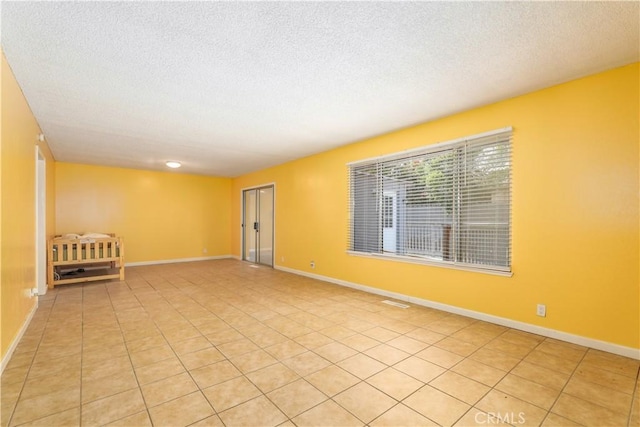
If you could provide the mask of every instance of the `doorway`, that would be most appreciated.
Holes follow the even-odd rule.
[[[243,207],[242,230],[243,251],[242,260],[273,267],[274,252],[274,185],[250,189],[243,190]]]
[[[382,204],[383,213],[382,217],[383,235],[383,251],[393,253],[397,252],[397,227],[398,223],[397,204],[397,193],[394,191],[384,191],[383,195]]]
[[[36,234],[35,232],[36,240],[35,244],[36,256],[36,287],[39,295],[43,295],[47,293],[46,272],[47,254],[46,245],[46,161],[39,148],[36,146],[36,201],[35,199],[36,207]]]

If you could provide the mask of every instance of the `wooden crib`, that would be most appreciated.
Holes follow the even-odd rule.
[[[80,236],[76,238],[62,238],[58,236],[48,242],[48,287],[52,288],[58,285],[112,279],[124,280],[124,247],[122,238],[109,233],[108,237],[100,237],[96,238]]]

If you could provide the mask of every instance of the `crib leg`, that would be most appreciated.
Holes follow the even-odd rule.
[[[49,266],[48,268],[47,275],[47,281],[48,289],[53,289],[54,287],[54,272],[55,268],[53,266]]]

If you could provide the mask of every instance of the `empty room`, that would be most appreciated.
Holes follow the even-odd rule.
[[[640,426],[640,2],[27,2],[3,1],[0,6],[2,51],[0,120],[0,410],[1,426]]]

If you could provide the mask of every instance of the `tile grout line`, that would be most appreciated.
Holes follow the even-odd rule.
[[[192,375],[190,371],[184,364],[184,363],[173,347],[170,342],[165,335],[162,329],[154,318],[154,315],[147,310],[144,303],[140,299],[138,295],[132,292],[134,297],[147,314],[152,322],[153,322],[159,333],[163,338],[168,346],[170,347],[172,352],[179,362],[191,380],[196,386],[198,392],[201,393],[213,411],[215,416],[218,416],[219,419],[218,413],[213,406],[208,400],[204,394],[200,386]],[[146,282],[154,289],[154,293],[160,297],[168,304],[173,307],[173,305],[161,291],[160,289],[155,288],[152,283]],[[153,421],[150,414],[150,408],[147,403],[143,393],[142,392],[142,387],[143,386],[139,385],[145,406],[147,410],[149,418],[153,426]],[[176,312],[192,326],[206,339],[206,338],[191,321],[184,316],[179,310],[175,309]],[[174,401],[191,393],[181,396],[179,396],[161,403],[155,406],[160,406],[172,401]],[[168,377],[149,382],[148,384],[152,384],[161,381],[172,376]],[[206,307],[202,307],[210,313],[216,317],[219,318],[218,316],[211,312]],[[136,380],[138,381],[137,376],[135,373],[135,366],[134,368],[134,375],[136,376]],[[194,423],[201,421],[203,419],[194,421]],[[215,345],[211,343],[213,347],[217,349]],[[158,346],[156,346],[149,348],[152,349]],[[174,287],[173,283],[169,282]],[[128,288],[132,291],[134,289]],[[127,350],[130,355],[131,353]],[[215,362],[211,364],[218,363]],[[176,374],[176,376],[181,374]],[[159,361],[154,363],[161,362]],[[224,321],[223,319],[220,320]],[[133,367],[133,361],[132,364]]]
[[[398,337],[392,338],[384,342],[381,342],[374,338],[372,338],[380,344],[384,344],[389,346],[388,342],[396,339],[403,336],[417,341],[426,345],[425,349],[415,352],[407,352],[407,356],[402,359],[397,361],[391,365],[388,364],[381,361],[377,361],[385,365],[385,368],[363,379],[359,378],[359,382],[338,393],[334,396],[330,398],[332,400],[339,406],[354,416],[359,419],[356,415],[335,401],[335,396],[343,393],[352,388],[356,387],[358,384],[365,383],[380,392],[394,400],[396,403],[391,407],[384,411],[369,422],[375,421],[374,420],[381,417],[392,409],[400,404],[403,404],[403,401],[407,399],[411,396],[417,393],[431,382],[441,375],[442,375],[450,370],[448,369],[429,361],[424,361],[431,363],[446,370],[439,375],[435,377],[428,382],[423,382],[422,380],[405,373],[413,378],[423,384],[423,385],[418,388],[411,393],[400,400],[388,394],[374,385],[370,384],[367,380],[368,379],[387,369],[397,369],[393,367],[395,366],[403,361],[408,359],[412,357],[417,357],[422,360],[425,360],[415,355],[421,351],[434,345],[426,342],[418,340],[412,337],[408,337],[407,334],[414,331],[419,328],[424,328],[426,325],[419,326],[414,323],[404,322],[410,324],[413,328],[409,331],[405,333],[400,333],[399,334]],[[371,356],[369,356],[363,351],[358,350],[351,347],[350,348],[357,351],[357,353],[371,358]],[[432,421],[433,421],[424,414],[417,411],[415,412],[419,414]],[[399,348],[392,345],[389,345],[393,348],[405,352],[405,350]],[[363,333],[350,329],[356,333],[354,335]],[[393,329],[388,329],[389,330],[395,333],[399,333]],[[381,326],[375,326],[368,329],[373,329]],[[336,340],[334,341],[346,345],[340,341]],[[444,335],[447,337],[451,337],[450,333],[449,335]],[[454,396],[450,396],[457,400],[459,400]],[[332,365],[338,366],[336,362]],[[378,359],[372,358],[374,361]],[[381,327],[387,330],[384,326]],[[409,407],[410,409],[415,410],[415,409]],[[350,356],[350,357],[354,357],[356,355]],[[368,424],[366,421],[364,425]],[[403,320],[397,320],[403,322]],[[403,373],[403,371],[398,371]],[[472,322],[471,324],[476,323]]]
[[[224,353],[219,350],[225,357],[225,361],[226,360],[230,363],[241,373],[241,377],[245,379],[251,383],[261,394],[264,397],[286,417],[288,421],[293,422],[292,418],[291,418],[286,414],[271,400],[267,394],[267,393],[263,392],[257,385],[252,382],[250,378],[247,377],[247,374],[261,369],[266,368],[266,367],[260,368],[250,372],[245,373],[228,358]],[[234,326],[229,324],[224,319],[220,319],[237,332],[256,345],[259,345],[245,335],[239,330]],[[269,325],[265,325],[263,321],[256,319],[248,313],[242,312],[248,315],[261,324],[282,335],[280,332],[274,329]],[[223,412],[241,405],[242,404],[246,403],[246,401],[237,404],[222,411]],[[300,380],[300,379],[305,381],[306,383],[315,388],[312,384],[308,383],[302,376],[298,376],[300,377],[294,381],[293,382]],[[282,388],[292,383],[292,382],[281,386],[273,390],[269,391],[269,393]],[[278,359],[275,359],[277,362],[273,364],[267,366],[267,367],[275,365],[277,363],[283,364],[282,363],[282,361]],[[266,350],[262,347],[258,346],[260,351],[261,350],[266,352]],[[212,314],[210,310],[204,306],[202,307],[206,309]],[[219,417],[220,421],[224,423],[224,422],[221,417]],[[288,340],[293,340],[289,337],[285,336]],[[317,390],[320,392],[328,398],[330,398],[321,392],[323,391]],[[212,343],[215,349],[217,347],[216,345]],[[214,411],[218,414],[219,414],[215,409],[214,407]],[[254,398],[249,400],[251,400],[258,398],[257,397]],[[228,381],[223,381],[221,384]],[[210,403],[213,408],[213,405],[210,401]],[[310,351],[310,348],[306,350]],[[269,354],[273,357],[270,353],[266,353]],[[322,402],[318,404],[318,405],[322,403]],[[305,412],[307,411],[303,411],[303,413]],[[242,355],[237,355],[240,356]],[[235,377],[238,378],[240,377]],[[227,380],[230,381],[232,380]]]
[[[519,360],[518,363],[508,371],[503,371],[505,373],[499,381],[488,389],[474,404],[470,404],[449,393],[438,388],[430,385],[434,381],[441,376],[449,372],[455,373],[455,371],[450,370],[454,367],[466,360],[475,360],[469,358],[474,354],[484,348],[490,343],[496,340],[509,331],[513,328],[505,328],[501,333],[495,336],[490,340],[478,348],[458,362],[450,367],[451,368],[446,368],[433,362],[427,361],[446,370],[426,383],[424,383],[425,386],[428,385],[445,394],[471,407],[468,410],[461,414],[461,416],[455,422],[459,422],[467,413],[475,408],[476,410],[478,409],[475,405],[483,398],[493,390],[510,395],[511,395],[495,388],[498,383],[508,375],[509,375],[514,368],[521,362],[523,361],[525,357],[536,349],[544,340],[540,341],[537,345],[531,348],[524,356],[520,357],[514,356],[507,354],[508,356],[520,359]],[[434,344],[424,343],[429,345],[424,349],[420,351],[422,351],[428,348],[433,347],[440,348],[435,345],[439,342],[447,338],[453,338],[453,334],[467,327],[480,322],[475,321],[451,333],[440,340],[433,343]],[[540,407],[532,402],[525,401],[515,396],[512,396],[513,397],[526,403],[530,404],[539,408],[546,412],[545,418],[550,410]],[[400,401],[398,402],[400,403],[423,388],[424,386],[416,390],[412,393]],[[481,361],[476,361],[476,362],[497,370],[502,370],[490,365],[487,365]],[[416,356],[419,351],[402,360],[405,360],[410,357]],[[467,377],[463,375],[462,376],[472,381],[478,382],[479,381]],[[413,331],[412,330],[400,336],[407,336],[407,334]],[[393,365],[389,367],[392,367],[401,362],[400,360]],[[417,326],[418,329],[422,326]],[[380,390],[379,391],[384,393],[384,391]],[[428,326],[424,325],[423,328]],[[486,386],[486,384],[480,383]],[[416,338],[408,337],[414,339]],[[416,340],[422,342],[424,341]],[[382,416],[383,414],[379,415]],[[424,414],[421,415],[425,416]]]
[[[203,392],[204,391],[193,377],[189,369],[187,369],[179,355],[175,351],[175,350],[160,328],[158,328],[160,333],[163,337],[171,349],[174,354],[180,362],[184,369],[196,386],[198,390],[203,396],[207,401],[207,402],[211,407],[215,414],[220,420],[224,425],[224,421],[219,417],[219,412],[214,408],[212,404]],[[209,341],[203,333],[199,330],[197,326],[192,323],[191,320],[186,317],[178,310],[176,310],[181,316],[184,319],[199,332],[199,334],[210,342],[213,348],[220,352],[224,357],[224,361],[228,362],[236,369],[240,372],[242,377],[250,381],[242,371],[223,353],[217,349],[217,345],[214,344]],[[222,318],[221,318],[209,309],[193,299],[190,295],[186,295],[198,305],[214,316],[219,319],[232,329],[244,336],[237,328],[230,324]],[[154,288],[154,289],[168,304],[172,305],[170,301],[160,292]],[[175,400],[184,396],[180,396],[163,403],[162,404]],[[208,365],[203,365],[206,366],[212,365],[223,361],[217,361],[219,362],[214,362]],[[217,384],[220,384],[232,380],[232,379],[225,381]],[[189,281],[189,283],[193,283],[195,285],[199,287],[199,285]],[[262,395],[267,397],[265,392],[263,394],[261,390]],[[150,317],[153,322],[153,316],[150,315]],[[158,327],[158,325],[154,320],[154,324]],[[193,423],[201,421],[202,420],[197,420]],[[227,410],[232,408],[232,407],[224,409]],[[240,404],[233,406],[234,407],[240,405]],[[140,302],[143,307],[145,306]],[[135,297],[140,301],[139,298]],[[238,376],[234,378],[239,378]],[[211,386],[218,385],[215,384]],[[154,286],[150,284],[152,287]],[[248,339],[250,338],[244,337]],[[229,341],[232,342],[234,341]],[[157,380],[160,381],[162,380]],[[244,403],[246,402],[241,402]]]
[[[483,397],[483,398],[489,393],[494,390],[498,392],[503,393],[532,405],[538,407],[546,412],[545,416],[542,421],[547,417],[550,411],[551,407],[548,409],[542,408],[532,402],[526,401],[522,399],[512,395],[509,393],[496,389],[496,386],[508,375],[529,355],[539,347],[545,340],[544,339],[541,341],[527,352],[526,355],[520,358],[519,362],[515,365],[508,371],[505,374],[501,379],[497,381]],[[494,340],[503,335],[509,331],[513,328],[508,328],[500,334],[494,338]],[[480,399],[476,404],[481,400]],[[489,341],[492,342],[493,340]]]
[[[445,369],[445,371],[430,380],[430,381],[424,384],[429,386],[461,402],[470,406],[470,408],[462,413],[455,421],[452,425],[458,422],[469,412],[474,409],[476,404],[485,396],[493,390],[493,387],[489,387],[489,390],[483,394],[483,396],[477,400],[474,404],[469,404],[463,401],[457,397],[450,394],[445,391],[441,390],[436,387],[431,386],[430,383],[436,380],[436,379],[449,372],[460,375],[470,380],[475,381],[486,386],[486,384],[484,384],[460,374],[459,374],[451,370],[456,366],[466,360],[475,353],[483,347],[479,347],[468,355],[463,357],[463,359],[459,361],[450,367],[446,368],[433,362],[427,361],[428,362]],[[444,337],[425,348],[435,347],[440,348],[435,345],[439,342],[447,338],[453,338],[453,334],[461,330],[478,322],[478,320],[453,332],[448,334]],[[403,399],[404,400],[416,393],[424,387],[424,386],[418,389],[408,396]],[[423,327],[428,329],[428,323]],[[422,415],[426,417],[423,413]],[[507,331],[503,331],[503,333]],[[447,351],[447,350],[441,349]]]
[[[224,356],[224,360],[231,364],[241,375],[225,381],[215,384],[211,385],[210,387],[230,381],[236,378],[242,377],[249,381],[253,384],[250,379],[246,377],[245,373],[236,366],[229,358],[229,357],[219,350],[217,345],[213,343],[201,332],[197,326],[192,323],[190,319],[186,318],[181,312],[179,312],[182,317],[189,322],[190,325],[194,327],[198,331],[200,335],[206,339],[212,346],[214,348]],[[219,415],[220,413],[215,408],[212,402],[210,402],[206,395],[205,396],[204,391],[193,377],[190,372],[184,364],[173,348],[169,342],[170,346],[183,366],[196,386],[197,386],[198,390],[203,396],[211,407],[213,409],[214,413],[222,423],[226,425],[222,419]],[[244,336],[236,327],[228,323],[225,319],[220,317],[214,313],[207,307],[201,304],[197,301],[193,299],[190,295],[185,295],[209,313],[219,319],[227,325],[238,333]],[[243,402],[226,409],[222,412],[247,402]],[[256,387],[267,399],[266,393],[262,393],[262,391]],[[189,283],[193,283],[195,285],[199,288],[201,286],[189,281]],[[212,365],[223,361],[220,361],[209,364]],[[245,337],[245,338],[250,340],[249,338]],[[208,364],[203,366],[209,366]],[[234,342],[233,340],[229,342]],[[204,388],[209,388],[208,386]],[[202,420],[198,420],[197,422]]]
[[[142,388],[140,383],[138,377],[135,372],[135,368],[133,362],[131,358],[131,353],[127,345],[127,341],[122,328],[122,325],[118,316],[109,287],[105,285],[105,289],[107,294],[109,298],[110,305],[114,314],[117,323],[121,333],[123,341],[123,346],[125,347],[127,354],[135,380],[139,390],[140,394],[145,405],[145,410],[150,421],[153,427],[153,422],[146,401],[142,392]],[[119,419],[109,421],[108,424],[128,417],[135,414],[129,414]],[[128,283],[124,279],[124,283],[130,291],[132,291]],[[112,397],[121,392],[111,395]]]
[[[572,371],[560,394],[554,403],[555,404],[566,387],[574,376],[580,365],[584,360],[590,351],[600,351],[596,349],[592,349],[587,347],[585,353]],[[593,402],[572,394],[565,393],[575,399],[591,404],[595,405],[601,408],[612,412],[616,412],[616,410],[605,406],[599,403]],[[631,394],[631,405],[629,411],[633,410],[633,397],[638,383],[639,377],[637,373],[636,375],[634,390]],[[613,391],[618,391],[610,387],[601,385],[601,387],[606,388]],[[632,378],[622,374],[617,374],[618,375],[628,378]],[[593,384],[600,385],[588,380],[583,380]],[[578,421],[572,419],[571,421],[578,423]],[[611,372],[607,370],[607,372],[614,373],[616,372]],[[619,392],[625,394],[629,393]],[[639,367],[635,369],[640,369]],[[568,418],[563,415],[563,417]]]
[[[567,380],[560,391],[558,395],[551,406],[547,415],[543,421],[546,420],[553,409],[564,392],[564,391],[570,382],[578,368],[586,356],[589,350],[587,349],[579,360],[569,376]],[[571,419],[570,420],[576,423],[582,425],[582,423],[576,420]],[[569,419],[569,418],[563,415],[555,414],[565,418]]]
[[[230,325],[229,326],[233,327],[234,329],[236,329],[237,332],[238,332],[244,336],[244,334],[242,334],[242,332],[240,330],[236,329],[236,327]],[[496,338],[498,338],[500,335],[496,337],[495,337],[490,341],[489,342],[490,342],[496,339]],[[478,349],[476,349],[476,351],[474,351],[474,354],[475,352],[484,347],[484,346],[483,347],[480,347]],[[294,338],[291,338],[291,337],[287,337],[288,339],[292,339],[295,340],[295,337]],[[533,351],[537,346],[531,349],[530,352]],[[250,314],[243,311],[243,310],[240,310],[243,311],[243,313],[248,314],[250,316]],[[469,356],[466,357],[465,359],[471,356],[473,353],[470,354]],[[313,351],[313,349],[308,349],[309,351]],[[359,351],[360,354],[364,354],[364,353],[362,353],[361,351]],[[245,336],[245,338],[248,338],[249,340],[251,339]],[[433,345],[432,343],[431,345],[428,345],[427,349],[429,346]],[[339,342],[339,341],[336,341],[334,340],[334,342]],[[503,334],[504,334],[504,332],[506,332],[506,331],[503,331]],[[520,360],[523,360],[523,358],[520,359]],[[264,324],[262,322],[259,323]],[[362,380],[361,382],[366,380]],[[358,333],[357,331],[354,332]],[[316,355],[317,353],[314,352]],[[511,372],[509,371],[507,372],[508,375],[508,372]],[[448,335],[450,337],[451,335]],[[232,363],[229,359],[226,359],[229,360]],[[482,362],[479,362],[479,363],[482,363]],[[485,344],[485,346],[487,345]],[[265,325],[268,326],[268,325]],[[406,333],[405,333],[406,336]],[[538,344],[539,345],[540,343]],[[399,362],[396,362],[399,363]]]
[[[293,418],[294,418],[320,405],[329,400],[331,400],[335,403],[340,407],[345,410],[351,414],[357,419],[359,418],[353,414],[347,409],[343,407],[333,400],[333,397],[327,396],[323,391],[319,390],[312,384],[308,382],[305,377],[300,375],[296,372],[298,374],[299,378],[292,382],[288,383],[269,391],[268,393],[264,392],[258,388],[262,396],[266,398],[272,404],[282,413],[284,414],[288,421],[293,422]],[[318,390],[326,399],[311,407],[306,409],[299,414],[297,414],[292,418],[285,414],[275,402],[267,395],[272,392],[281,389],[294,382],[300,380],[304,381],[316,390]],[[255,386],[256,386],[246,375],[243,371],[238,368],[231,360],[227,358],[228,361],[242,374],[241,376]],[[250,341],[253,342],[249,337],[247,337],[239,330],[235,326],[228,324],[225,320],[225,323],[234,329],[243,336]],[[254,318],[257,321],[261,324],[282,335],[280,331],[274,329],[269,325],[265,325],[264,322]],[[326,359],[309,348],[304,346],[301,346],[306,349],[305,353],[310,352],[326,360]],[[289,315],[282,315],[290,320],[288,321],[294,322],[301,326],[306,327],[306,325],[300,323],[290,318]],[[296,336],[292,337],[291,336],[283,335],[290,341],[296,342],[295,340]],[[233,306],[245,314],[253,318],[254,317],[240,308]],[[224,409],[225,411],[241,405],[247,402],[242,402],[232,407]],[[342,391],[341,393],[347,390],[364,381],[365,380],[360,380],[358,383]],[[283,360],[277,359],[277,363],[283,364]],[[266,351],[263,347],[259,347],[259,350]],[[331,338],[333,342],[339,342],[332,338]],[[330,361],[331,365],[337,365]],[[312,330],[315,332],[322,333],[316,330]],[[296,357],[295,355],[289,358]],[[274,364],[268,366],[276,365]],[[227,357],[225,354],[225,358]],[[283,366],[287,366],[286,364]]]
[[[83,413],[83,382],[84,352],[84,324],[85,310],[84,303],[85,285],[82,283],[81,290],[81,344],[80,348],[81,352],[80,363],[80,384],[79,407],[79,426],[83,426],[83,421],[82,417]]]
[[[519,362],[506,373],[491,389],[491,390],[495,390],[501,393],[504,393],[517,399],[537,407],[545,411],[546,412],[540,423],[541,425],[546,419],[551,411],[553,404],[548,408],[550,409],[543,408],[536,404],[532,402],[526,401],[522,399],[512,395],[510,393],[504,392],[495,388],[506,376],[512,373],[512,371],[532,353],[542,345],[546,340],[545,338],[537,343],[533,348],[527,352],[525,356],[521,357]],[[506,329],[500,336],[504,335],[507,331],[514,330],[511,328]],[[556,398],[557,399],[561,394],[561,390]],[[518,374],[513,374],[520,378],[522,378]],[[528,380],[524,378],[523,379]]]
[[[373,419],[369,423],[381,417],[427,385],[454,399],[462,401],[460,399],[430,384],[446,373],[451,372],[454,367],[467,360],[471,360],[494,369],[498,369],[482,361],[470,359],[482,349],[491,350],[518,359],[518,362],[503,374],[499,380],[492,386],[466,411],[455,421],[458,422],[472,410],[478,402],[482,400],[487,394],[495,390],[498,391],[496,387],[506,376],[512,374],[520,378],[527,379],[513,372],[524,360],[529,355],[536,350],[548,340],[546,339],[540,341],[521,356],[514,356],[510,353],[486,348],[491,343],[504,337],[505,334],[512,330],[512,328],[507,328],[500,333],[476,348],[466,356],[438,347],[438,343],[448,338],[455,339],[454,334],[470,326],[483,323],[477,320],[466,325],[452,332],[450,331],[445,334],[434,332],[443,335],[440,339],[432,343],[423,341],[407,335],[419,328],[433,331],[426,326],[432,323],[449,318],[455,320],[454,316],[445,316],[439,319],[423,323],[417,318],[409,318],[401,316],[394,316],[387,311],[373,310],[370,309],[371,303],[367,298],[359,298],[361,292],[353,293],[349,293],[348,297],[354,300],[352,304],[348,304],[344,307],[340,306],[340,309],[328,314],[316,315],[316,311],[328,308],[326,304],[314,304],[315,307],[307,305],[313,303],[313,297],[306,295],[312,295],[311,293],[296,297],[293,299],[286,299],[287,294],[279,291],[283,289],[289,289],[292,285],[285,281],[284,288],[280,286],[282,284],[271,281],[265,289],[269,289],[263,297],[268,298],[268,301],[280,301],[295,310],[285,314],[276,311],[277,315],[287,319],[290,322],[309,330],[308,334],[316,333],[323,335],[319,327],[313,324],[313,318],[309,317],[295,317],[295,315],[300,314],[312,315],[320,319],[328,320],[334,325],[341,325],[333,318],[329,319],[332,315],[344,314],[350,318],[357,322],[365,322],[374,325],[366,329],[353,329],[350,327],[345,327],[354,334],[338,340],[332,336],[328,337],[332,343],[336,343],[348,347],[356,352],[351,357],[358,355],[369,357],[379,362],[384,366],[381,370],[374,373],[363,379],[357,376],[358,382],[337,393],[331,397],[327,395],[309,382],[306,377],[310,375],[303,376],[299,375],[294,381],[302,379],[305,383],[321,393],[326,399],[306,409],[297,415],[290,417],[286,414],[260,388],[256,387],[260,394],[258,397],[263,396],[282,413],[283,413],[288,421],[293,423],[293,418],[297,417],[305,413],[330,400],[339,407],[359,420],[357,416],[334,400],[335,397],[360,384],[364,383],[376,390],[391,398],[395,403]],[[265,352],[271,356],[274,356],[264,349],[270,345],[265,345],[259,344],[244,333],[249,332],[255,322],[255,326],[260,325],[286,338],[287,341],[292,341],[305,348],[305,353],[308,352],[321,358],[325,359],[321,354],[316,352],[321,346],[309,346],[300,344],[297,340],[308,333],[299,334],[291,333],[290,331],[283,333],[269,324],[265,323],[269,318],[262,320],[253,316],[254,310],[259,307],[253,306],[255,299],[249,299],[245,304],[241,298],[248,295],[259,287],[255,282],[256,275],[251,275],[234,273],[234,280],[242,282],[251,282],[248,288],[236,296],[229,291],[225,291],[225,286],[232,284],[232,280],[225,280],[224,283],[217,283],[213,289],[206,289],[207,281],[211,279],[212,274],[196,273],[192,274],[190,270],[188,273],[175,275],[180,279],[178,284],[173,276],[164,281],[159,283],[159,287],[155,288],[142,274],[138,277],[153,289],[153,295],[157,296],[172,309],[172,313],[175,312],[188,326],[194,328],[198,333],[198,337],[204,337],[211,346],[206,348],[211,348],[218,349],[218,346],[211,342],[208,337],[201,332],[198,326],[192,322],[199,317],[192,315],[191,304],[196,305],[204,310],[209,314],[220,320],[225,326],[239,334],[242,338],[247,340],[255,345],[258,349],[238,354],[234,358],[259,350]],[[438,366],[445,370],[427,382],[419,380],[422,385],[412,393],[399,400],[389,395],[374,385],[367,382],[367,380],[381,372],[390,368],[396,369],[393,367],[412,356]],[[388,345],[388,342],[393,339],[382,341],[367,335],[364,332],[380,327],[396,333],[394,329],[387,328],[396,322],[402,322],[411,325],[412,329],[408,331],[400,333],[398,337],[406,337],[420,342],[426,345],[426,347],[416,352],[412,351],[405,357],[390,364],[383,362],[365,353],[373,347],[366,348],[362,347],[356,348],[342,341],[352,336],[358,335],[367,337],[378,343],[373,346]],[[143,292],[136,292],[135,289],[130,287],[128,283],[124,282],[128,293],[124,294],[122,301],[125,303],[130,300],[135,300],[138,308],[139,306],[152,322],[158,333],[164,340],[164,345],[168,345],[171,349],[173,356],[177,358],[185,372],[187,373],[196,386],[198,392],[204,395],[203,389],[198,385],[180,357],[172,344],[183,342],[196,337],[192,337],[175,341],[169,341],[165,334],[166,326],[160,329],[158,321],[158,311],[150,311],[146,305],[149,302],[143,298]],[[81,299],[81,330],[80,379],[80,411],[79,418],[82,422],[82,369],[86,361],[85,356],[84,340],[86,328],[87,312],[85,309],[85,304],[90,296],[85,290],[85,286],[82,284]],[[448,351],[462,358],[459,361],[449,367],[442,366],[427,359],[423,359],[416,354],[432,347],[437,348],[443,351]],[[142,387],[135,372],[133,365],[132,353],[129,350],[127,343],[134,340],[126,341],[124,331],[116,310],[112,291],[115,285],[111,286],[114,282],[110,282],[108,286],[104,286],[109,296],[109,302],[111,309],[116,319],[127,355],[132,368],[138,389],[142,392]],[[544,422],[549,416],[553,408],[576,373],[581,364],[587,356],[590,350],[586,349],[576,364],[548,410],[540,407],[536,404],[527,400],[514,397],[536,407],[543,409],[546,413],[541,422]],[[49,323],[50,317],[54,310],[55,305],[53,302],[49,308],[47,319],[40,334],[40,338],[26,376],[23,382],[9,421],[15,416],[15,411],[19,402],[21,401],[21,396],[26,385],[30,370],[33,368],[33,364],[41,344],[45,338],[45,334]],[[201,302],[204,299],[199,297],[204,295],[210,295],[222,303],[237,311],[239,317],[236,318],[232,311],[227,315],[221,317],[214,312],[215,308],[210,305],[206,305]],[[245,372],[238,367],[228,356],[221,352],[221,354],[224,358],[223,360],[228,362],[239,372],[239,376],[234,378],[243,378],[255,386],[247,375],[260,369],[275,365],[275,363],[282,364],[287,367],[280,358],[275,357],[276,362],[265,367]],[[639,370],[636,370],[635,385],[631,395],[631,406],[627,415],[627,425],[631,420],[631,412],[633,409],[634,398],[638,393]],[[342,298],[347,298],[346,294],[328,296],[328,298],[342,304]],[[220,421],[224,424],[218,413],[213,406],[212,402],[205,396],[206,401]],[[144,394],[141,393],[149,421],[153,424]],[[322,369],[332,366],[342,369],[338,364],[341,361],[335,362],[329,361],[330,365]],[[166,277],[162,271],[158,273],[154,273],[154,277]],[[268,306],[259,302],[260,298],[256,298],[254,303],[268,308]],[[313,291],[312,287],[307,287],[306,281],[302,289],[305,291],[309,290]],[[536,366],[548,369],[547,365],[540,365],[537,363],[529,362]],[[244,324],[243,318],[245,316],[253,321]],[[54,298],[54,302],[65,295],[56,294]],[[270,393],[281,388],[286,386],[292,383],[288,383],[268,392]],[[471,381],[477,381],[462,374],[458,374]],[[218,298],[215,293],[222,290],[222,295]],[[172,286],[165,289],[162,285],[166,283]],[[227,410],[245,403],[247,401],[225,409]],[[390,346],[400,351],[404,351],[400,347]],[[426,415],[412,408],[415,411],[423,416],[428,418]],[[553,355],[559,357],[554,353],[547,353],[547,351],[542,351],[546,354]],[[181,397],[180,396],[163,403],[162,404],[172,401]],[[164,325],[168,325],[170,323],[164,322],[160,322]],[[288,311],[284,305],[283,306],[283,311]],[[189,351],[191,354],[199,350]],[[237,341],[237,338],[227,342]],[[130,414],[120,419],[132,416]],[[181,283],[185,285],[185,288],[181,287]],[[518,345],[517,341],[511,343]],[[206,366],[214,364],[219,362],[214,362]],[[202,421],[202,419],[194,422],[195,423]],[[593,404],[599,407],[600,404]],[[401,328],[400,323],[397,328]],[[222,381],[219,385],[227,381]],[[468,342],[462,339],[462,342]],[[155,345],[150,348],[155,348]],[[509,393],[504,394],[511,395]]]
[[[158,324],[153,320],[153,316],[147,310],[142,302],[134,292],[131,292],[133,299],[134,297],[140,306],[154,323],[160,334],[169,346],[174,354],[180,362],[180,363],[188,374],[200,392],[202,391],[195,380],[194,380],[189,371],[183,363],[160,328],[158,328]],[[133,361],[131,359],[131,353],[128,348],[126,339],[124,339],[124,333],[123,335],[123,344],[127,350],[127,355],[132,367],[138,388],[142,392],[142,387],[135,372]],[[119,326],[122,334],[122,327],[113,303],[113,299],[111,297],[111,293],[107,290],[110,300],[111,306]],[[166,298],[164,294],[154,287],[149,282],[145,280],[154,290],[154,292],[163,298],[168,304],[173,305]],[[146,400],[143,393],[140,393],[145,404],[145,409],[151,423],[153,424],[149,410],[150,409],[146,402]],[[129,414],[122,418],[110,421],[111,422],[117,421],[134,414]],[[183,396],[179,396],[161,404],[163,404],[177,399]],[[133,289],[127,284],[129,291],[133,291]],[[215,415],[217,415],[217,411],[212,407]],[[120,393],[116,393],[110,396],[113,396]],[[156,347],[156,346],[149,348],[151,349]],[[198,420],[194,422],[201,421]]]
[[[406,396],[401,400],[399,400],[392,396],[388,394],[374,385],[366,381],[370,378],[387,369],[395,369],[394,366],[403,361],[415,356],[417,353],[408,353],[407,357],[397,361],[393,365],[389,365],[370,356],[365,353],[368,349],[361,351],[349,346],[341,341],[334,339],[334,342],[339,343],[348,347],[358,352],[354,355],[353,355],[341,360],[346,360],[359,354],[377,361],[385,365],[385,368],[372,374],[365,378],[355,377],[359,379],[359,382],[341,391],[333,396],[329,397],[329,400],[331,400],[340,407],[351,414],[357,419],[364,422],[365,425],[367,425],[381,417],[395,407],[401,404],[404,400],[408,398],[412,395],[416,393],[428,384],[419,379],[412,377],[424,385],[421,386],[413,392]],[[335,401],[335,397],[355,387],[362,383],[364,383],[372,387],[376,390],[382,393],[395,401],[395,404],[375,417],[370,422],[366,422],[357,417],[357,415],[353,413],[347,408],[339,404],[339,402]],[[399,334],[398,337],[382,342],[374,338],[368,337],[372,339],[378,342],[378,343],[375,347],[382,344],[389,345],[388,342],[392,340],[407,335],[406,334]],[[351,329],[348,326],[347,328],[355,332],[354,334],[343,338],[345,339],[351,336],[359,334],[365,336],[362,332],[367,331],[358,331]],[[337,363],[332,362],[332,365],[342,369]],[[415,340],[427,344],[427,348],[432,345],[419,340]],[[390,346],[393,348],[401,351],[405,351],[394,346]],[[421,326],[411,325],[416,327],[412,329],[408,333]],[[366,330],[374,329],[381,326],[374,326]],[[421,415],[428,419],[432,420],[422,413]],[[393,332],[398,333],[390,329],[387,329]],[[360,319],[355,318],[356,321]],[[354,373],[349,373],[352,375]],[[410,337],[408,338],[415,339]],[[313,408],[307,409],[309,410]]]
[[[632,394],[631,403],[627,420],[627,426],[631,426],[631,421],[633,417],[633,412],[635,404],[636,396],[640,396],[639,392],[640,374],[640,366],[636,370],[636,377],[635,382],[634,389]],[[640,407],[635,409],[640,413]],[[640,405],[640,399],[638,399],[638,405]],[[639,418],[640,421],[640,415]]]
[[[39,348],[42,343],[50,316],[54,306],[57,299],[58,294],[57,293],[49,309],[44,326],[40,334],[40,338],[36,347],[33,358],[30,363],[25,377],[22,382],[18,396],[12,410],[8,421],[7,426],[11,425],[17,408],[22,396],[22,394],[29,378],[34,361],[38,353]],[[39,311],[40,307],[36,310]]]

